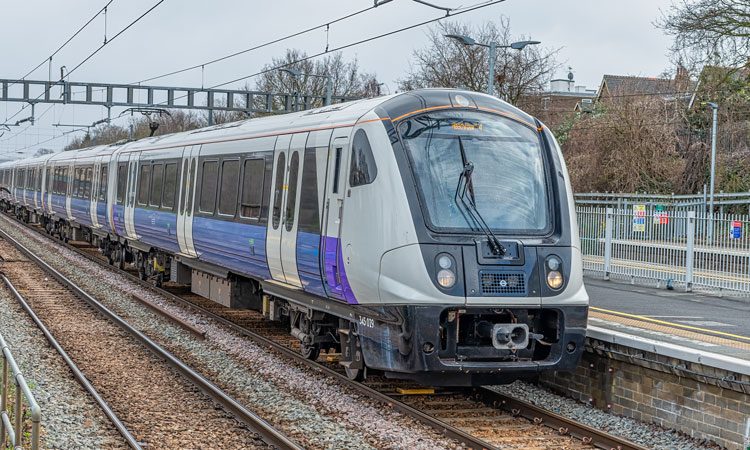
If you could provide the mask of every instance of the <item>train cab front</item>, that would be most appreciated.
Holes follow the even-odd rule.
[[[585,338],[588,298],[583,284],[579,238],[569,180],[560,149],[551,133],[534,119],[506,103],[486,95],[452,90],[421,91],[393,99],[384,109],[393,120],[389,133],[409,202],[416,243],[388,251],[381,260],[379,281],[381,326],[360,331],[368,365],[383,369],[389,376],[414,379],[430,385],[476,385],[508,382],[551,370],[572,370],[579,363]]]

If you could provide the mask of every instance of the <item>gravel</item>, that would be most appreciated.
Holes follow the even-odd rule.
[[[54,349],[50,347],[39,329],[7,289],[4,284],[0,283],[0,331],[6,340],[32,392],[42,411],[42,448],[61,449],[124,449],[128,447],[100,408],[73,376],[65,362]]]
[[[343,448],[394,448],[415,449],[456,448],[459,443],[445,438],[433,430],[362,396],[321,374],[277,355],[247,339],[227,330],[207,317],[186,311],[141,287],[124,276],[101,266],[3,217],[0,226],[35,252],[46,255],[45,259],[107,306],[257,413],[308,448],[334,449]],[[168,310],[187,322],[207,331],[207,340],[199,341],[184,330],[157,316],[153,312],[131,299],[131,294],[137,294]]]
[[[538,386],[520,381],[501,386],[490,386],[489,388],[535,405],[585,424],[592,427],[603,430],[630,441],[653,449],[664,450],[683,450],[716,449],[717,445],[708,447],[696,444],[693,440],[672,430],[665,429],[638,421],[616,415],[597,409],[592,406],[558,395]]]

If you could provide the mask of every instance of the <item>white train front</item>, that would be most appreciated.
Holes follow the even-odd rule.
[[[531,116],[491,96],[457,90],[422,90],[280,116],[256,119],[170,135],[4,163],[0,168],[4,205],[23,220],[37,222],[63,239],[87,240],[98,246],[112,263],[135,265],[144,279],[190,284],[192,291],[230,307],[254,308],[287,326],[307,356],[316,358],[320,351],[339,351],[349,377],[360,378],[369,370],[435,385],[468,385],[502,383],[548,370],[572,370],[579,362],[585,338],[588,298],[583,285],[580,247],[570,183],[560,149],[550,131]]]

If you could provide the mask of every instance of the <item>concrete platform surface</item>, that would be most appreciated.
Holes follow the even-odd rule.
[[[647,287],[587,277],[584,280],[590,297],[589,336],[595,338],[612,342],[744,374],[750,374],[750,299],[730,298]]]

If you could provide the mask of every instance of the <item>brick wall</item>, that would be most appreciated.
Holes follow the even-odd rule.
[[[730,449],[743,449],[745,422],[750,416],[750,376],[739,374],[604,342],[587,339],[586,350],[580,365],[574,372],[545,373],[540,380],[542,385],[581,401],[623,416],[677,430],[698,439],[707,439]]]

